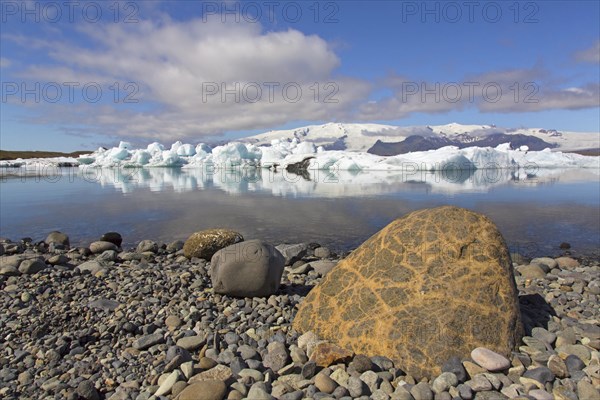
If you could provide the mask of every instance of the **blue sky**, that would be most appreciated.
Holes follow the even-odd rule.
[[[0,68],[1,77],[0,149],[38,149],[67,151],[113,145],[122,138],[142,145],[156,140],[168,144],[178,139],[193,143],[229,139],[268,130],[329,122],[370,122],[403,125],[460,123],[600,132],[600,7],[597,1],[471,2],[354,1],[243,2],[181,1],[108,2],[92,1],[67,2],[2,1],[1,5]]]

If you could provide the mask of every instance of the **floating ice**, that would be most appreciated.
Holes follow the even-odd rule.
[[[473,147],[461,148],[450,146],[428,151],[415,152],[386,157],[355,151],[327,150],[310,142],[294,138],[293,140],[279,139],[272,140],[270,145],[259,146],[250,143],[232,142],[212,148],[204,144],[195,145],[178,142],[173,143],[168,151],[161,143],[151,143],[144,149],[132,149],[130,143],[124,142],[111,149],[100,148],[93,153],[74,159],[61,158],[6,161],[0,162],[0,166],[28,166],[38,163],[62,165],[69,164],[99,168],[128,167],[147,167],[220,168],[229,169],[241,166],[284,169],[289,165],[306,161],[309,170],[344,171],[429,171],[492,169],[531,170],[542,168],[600,168],[600,157],[593,157],[555,151],[529,151],[526,145],[512,151],[508,143],[495,147]]]

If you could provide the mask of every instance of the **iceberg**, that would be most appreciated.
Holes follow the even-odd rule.
[[[461,148],[454,146],[449,146],[427,151],[419,151],[393,156],[380,156],[361,151],[327,150],[310,141],[294,139],[272,139],[270,145],[259,145],[237,141],[231,142],[212,148],[203,143],[193,145],[178,141],[172,144],[168,150],[160,143],[151,143],[144,149],[134,149],[128,142],[120,142],[118,146],[110,149],[100,148],[93,153],[66,160],[62,158],[1,161],[0,167],[31,167],[37,164],[78,165],[83,168],[156,167],[231,169],[240,166],[273,169],[285,169],[289,166],[307,165],[309,170],[342,171],[436,171],[494,169],[524,170],[529,171],[544,168],[600,168],[600,157],[546,150],[540,151],[529,151],[526,145],[513,150],[508,142],[495,147],[471,147]]]

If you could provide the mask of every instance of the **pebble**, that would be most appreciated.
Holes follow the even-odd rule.
[[[471,358],[479,365],[489,371],[492,372],[500,371],[508,369],[510,366],[510,361],[503,356],[488,349],[481,347],[474,349],[471,353]]]
[[[213,398],[276,398],[289,400],[343,398],[381,399],[488,400],[528,396],[529,400],[593,398],[598,394],[592,382],[600,382],[600,367],[597,350],[600,344],[600,334],[594,321],[599,320],[600,268],[596,259],[577,259],[579,266],[564,268],[547,260],[531,261],[544,271],[544,277],[531,282],[516,276],[527,335],[509,362],[503,360],[501,368],[472,355],[473,362],[456,358],[444,362],[441,375],[422,380],[403,374],[401,361],[393,362],[382,355],[371,357],[351,353],[308,333],[299,336],[291,327],[295,311],[310,287],[322,279],[312,266],[301,274],[285,274],[278,292],[267,298],[233,298],[213,293],[209,279],[210,262],[182,257],[180,244],[164,245],[151,241],[149,247],[107,251],[94,255],[85,249],[34,249],[29,241],[14,247],[9,256],[2,256],[2,269],[13,268],[9,275],[0,275],[0,300],[4,307],[0,317],[0,337],[4,339],[0,360],[0,397],[9,400],[44,397],[149,400]],[[319,246],[302,246],[294,257],[293,268],[321,261],[337,264],[334,252],[316,262]],[[23,275],[17,269],[24,260],[39,260],[44,266],[42,273]]]
[[[433,381],[432,386],[434,393],[438,394],[449,390],[450,387],[458,385],[458,380],[457,376],[453,373],[449,372],[444,372],[440,375]]]
[[[208,381],[195,382],[186,387],[179,395],[178,400],[221,400],[225,398],[226,390],[226,386],[224,382],[216,380],[206,380]]]
[[[434,400],[434,394],[429,385],[425,382],[420,382],[414,386],[410,389],[410,393],[415,400]]]
[[[337,383],[332,379],[324,373],[320,373],[315,376],[315,385],[321,392],[329,394],[333,393],[337,386]]]
[[[522,376],[524,377],[533,379],[543,384],[550,382],[554,380],[555,376],[549,368],[545,367],[540,367],[528,370]]]
[[[201,347],[206,343],[206,339],[202,336],[194,335],[196,336],[189,336],[181,338],[177,340],[176,345],[189,351],[195,350]]]
[[[152,346],[160,343],[164,343],[164,338],[162,334],[152,334],[148,335],[145,335],[134,341],[132,345],[134,349],[141,350],[146,350]]]
[[[156,396],[162,396],[169,393],[177,381],[181,378],[181,374],[178,369],[169,374],[168,376],[162,383],[155,393],[153,394]]]

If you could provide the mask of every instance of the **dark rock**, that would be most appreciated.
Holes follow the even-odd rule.
[[[523,376],[527,378],[533,379],[543,384],[553,381],[555,377],[551,370],[546,367],[539,367],[537,368],[531,369],[524,372]]]
[[[114,244],[118,247],[121,247],[122,241],[122,237],[119,233],[115,232],[108,232],[106,233],[105,233],[101,236],[100,241],[104,241],[109,242]]]
[[[460,358],[454,356],[444,363],[442,367],[442,372],[449,372],[454,374],[457,378],[460,383],[463,383],[469,378]]]

